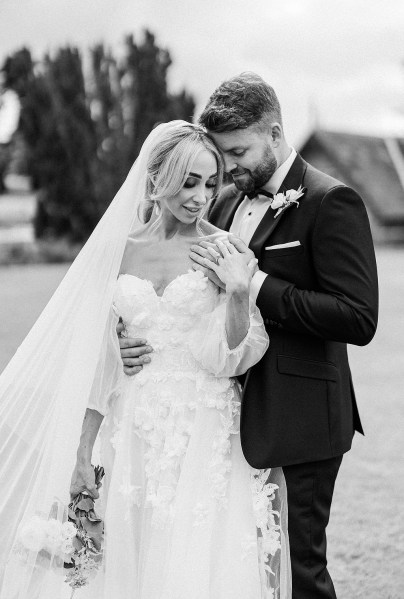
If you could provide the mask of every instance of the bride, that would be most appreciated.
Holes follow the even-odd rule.
[[[240,389],[234,377],[244,373],[262,357],[269,344],[259,311],[249,299],[249,285],[257,262],[247,263],[222,232],[202,219],[208,202],[220,189],[223,169],[220,153],[201,128],[179,120],[158,126],[148,137],[126,181],[41,316],[0,379],[0,470],[1,498],[0,599],[56,599],[66,596],[66,584],[55,573],[55,564],[39,565],[38,552],[31,541],[30,551],[20,552],[21,526],[36,514],[65,521],[68,486],[73,497],[83,490],[96,499],[103,516],[105,541],[102,566],[93,582],[77,591],[77,599],[290,599],[287,535],[286,490],[281,469],[254,471],[242,456],[239,437]],[[126,335],[147,339],[154,351],[139,375],[132,378],[123,374],[115,328],[120,318]],[[225,286],[224,292],[191,266],[189,247],[202,238],[216,242],[214,270]],[[103,486],[98,493],[91,463],[101,462],[106,472]]]

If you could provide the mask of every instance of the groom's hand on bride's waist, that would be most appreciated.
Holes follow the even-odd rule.
[[[138,338],[120,337],[124,329],[124,326],[120,321],[116,328],[119,339],[120,351],[124,373],[130,376],[137,374],[142,370],[144,364],[150,363],[151,359],[150,353],[153,353],[153,348],[147,344],[147,340]]]

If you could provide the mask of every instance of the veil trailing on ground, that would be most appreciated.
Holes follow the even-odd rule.
[[[148,137],[126,180],[32,329],[0,377],[0,599],[60,599],[61,580],[56,571],[64,576],[63,561],[57,564],[51,548],[43,558],[34,537],[27,539],[28,551],[21,552],[19,545],[20,528],[37,514],[63,522],[67,520],[66,507],[70,500],[69,493],[71,475],[75,465],[83,418],[90,399],[104,392],[100,367],[106,360],[107,342],[117,318],[111,309],[116,283],[128,237],[139,231],[152,230],[159,218],[156,209],[147,224],[143,223],[141,215],[147,188],[147,166],[151,151],[170,130],[180,126],[193,127],[184,121],[173,121],[156,127]],[[210,234],[210,226],[201,221],[200,235]],[[115,349],[119,351],[118,340],[114,334]]]

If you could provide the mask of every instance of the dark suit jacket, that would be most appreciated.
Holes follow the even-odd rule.
[[[292,206],[274,220],[275,211],[269,207],[249,244],[259,261],[259,268],[268,274],[257,298],[257,303],[265,322],[270,339],[269,349],[261,361],[248,372],[244,382],[241,419],[241,443],[247,461],[255,468],[275,467],[320,460],[340,455],[350,449],[355,429],[363,433],[356,403],[347,354],[347,344],[364,345],[370,342],[376,330],[378,309],[378,292],[375,256],[367,214],[362,200],[355,191],[309,165],[298,154],[280,190],[295,189],[302,185],[308,189],[298,207]],[[210,209],[210,222],[227,231],[244,195],[232,185],[226,188]],[[301,246],[265,251],[265,247],[299,240]]]

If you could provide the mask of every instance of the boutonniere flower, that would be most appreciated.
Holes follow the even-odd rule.
[[[284,193],[278,193],[274,196],[270,206],[274,210],[278,210],[273,217],[276,218],[285,210],[295,204],[299,208],[299,199],[306,193],[307,189],[301,186],[296,190],[292,189],[288,190]]]

